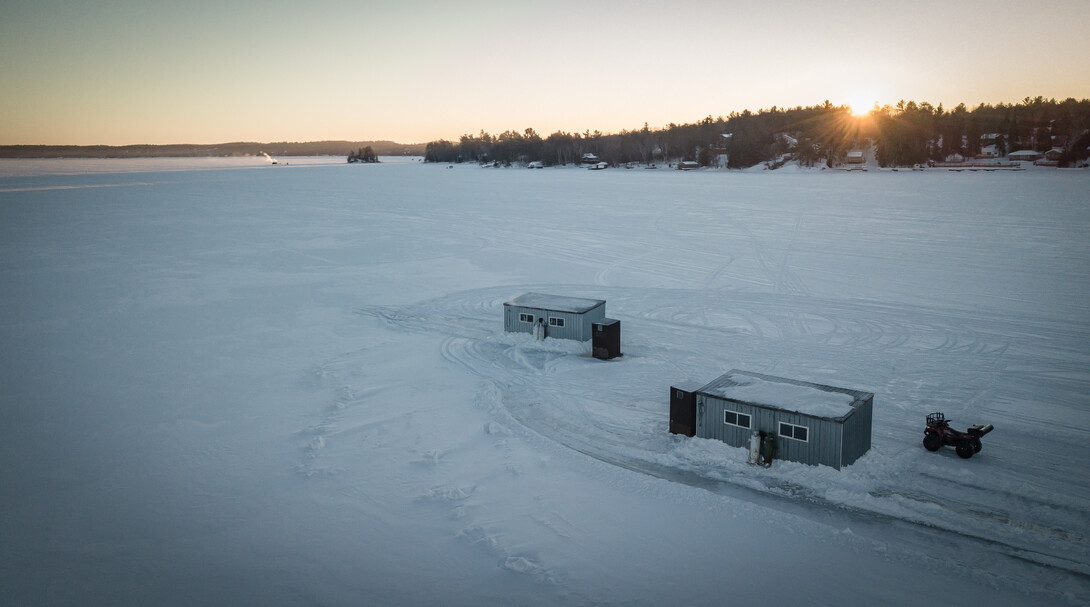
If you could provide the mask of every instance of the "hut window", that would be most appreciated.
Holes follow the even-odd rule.
[[[779,423],[779,434],[780,436],[804,442],[808,442],[808,428],[803,426],[798,426],[784,422]]]
[[[740,427],[748,429],[751,427],[751,419],[750,415],[731,411],[724,411],[724,421],[726,424]]]
[[[549,326],[564,327],[564,318],[554,317],[549,317]]]
[[[532,314],[520,313],[519,318],[520,322],[533,323],[534,321],[534,315]]]

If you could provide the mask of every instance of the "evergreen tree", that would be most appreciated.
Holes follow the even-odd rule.
[[[427,162],[455,162],[458,158],[458,153],[454,144],[448,141],[442,140],[427,143],[425,151],[424,160]]]
[[[974,157],[981,152],[981,148],[980,141],[981,137],[981,133],[978,121],[975,116],[969,119],[966,129],[966,153],[967,157]]]

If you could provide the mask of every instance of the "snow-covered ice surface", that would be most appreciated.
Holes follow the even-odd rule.
[[[816,605],[913,605],[941,590],[943,602],[988,605],[1083,605],[1090,602],[1090,313],[1090,171],[1032,170],[1014,173],[499,170],[392,160],[376,165],[347,165],[342,159],[216,160],[156,161],[0,161],[0,591],[5,604],[639,605],[803,602]],[[667,433],[669,385],[689,380],[705,383],[733,368],[874,392],[873,448],[843,471],[779,462],[767,469],[748,466],[744,450]],[[587,344],[502,333],[503,303],[527,291],[606,300],[608,316],[622,320],[622,359],[596,361]],[[921,447],[924,417],[941,410],[959,426],[995,424],[971,461]]]

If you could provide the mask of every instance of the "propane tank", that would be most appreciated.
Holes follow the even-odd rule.
[[[749,450],[748,463],[753,464],[758,463],[760,456],[760,446],[761,440],[759,432],[753,431],[750,438],[749,445]]]

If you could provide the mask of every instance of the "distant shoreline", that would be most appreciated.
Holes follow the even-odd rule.
[[[275,156],[346,156],[355,150],[369,146],[380,156],[424,155],[425,144],[403,144],[387,141],[321,141],[317,142],[277,142],[273,143],[241,142],[210,144],[127,145],[123,146],[93,145],[0,145],[0,158],[46,159],[51,158],[149,158],[172,157],[241,157],[270,155]]]

